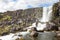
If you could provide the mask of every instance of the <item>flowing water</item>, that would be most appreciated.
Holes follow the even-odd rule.
[[[51,20],[52,16],[52,6],[48,6],[50,7],[43,7],[43,12],[42,19],[40,21],[45,23],[41,24],[43,23],[38,23],[37,31],[38,30],[43,30],[46,26],[46,22],[49,22]]]
[[[43,7],[43,13],[42,17],[41,22],[46,22],[50,21],[52,12],[52,6],[48,6],[50,7]]]

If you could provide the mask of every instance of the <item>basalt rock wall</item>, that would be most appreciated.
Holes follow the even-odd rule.
[[[1,15],[0,20],[0,35],[2,35],[12,32],[13,33],[19,31],[23,31],[21,30],[25,27],[28,27],[32,25],[32,23],[36,22],[37,17],[38,18],[41,18],[42,16],[42,11],[43,13],[42,8],[29,8],[31,9],[21,10],[11,11],[3,12],[5,13],[0,13],[0,17]]]

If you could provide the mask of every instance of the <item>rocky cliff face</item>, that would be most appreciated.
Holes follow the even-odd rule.
[[[60,2],[56,3],[53,5],[53,19],[52,19],[60,28]]]
[[[31,24],[35,22],[38,17],[39,19],[42,15],[42,11],[43,13],[42,8],[30,8],[32,9],[20,10],[12,11],[8,11],[2,14],[1,12],[0,17],[1,15],[0,20],[0,35],[6,34],[11,32],[14,33],[12,32],[23,31],[21,30],[25,27],[27,27],[31,26]]]

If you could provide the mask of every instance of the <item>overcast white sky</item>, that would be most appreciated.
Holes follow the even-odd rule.
[[[59,1],[60,0],[0,0],[0,12],[4,12],[14,10],[24,9],[37,7],[47,7],[51,5],[53,5],[53,3],[55,3]]]

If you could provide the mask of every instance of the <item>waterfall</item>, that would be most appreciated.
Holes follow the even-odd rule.
[[[43,7],[43,12],[42,19],[40,21],[45,23],[41,24],[43,23],[38,23],[37,31],[38,30],[42,30],[46,27],[46,23],[44,22],[49,22],[51,20],[52,16],[52,6],[54,5],[47,7]]]
[[[52,6],[48,6],[50,7],[43,7],[43,13],[42,17],[41,22],[49,22],[51,20],[52,10]]]

